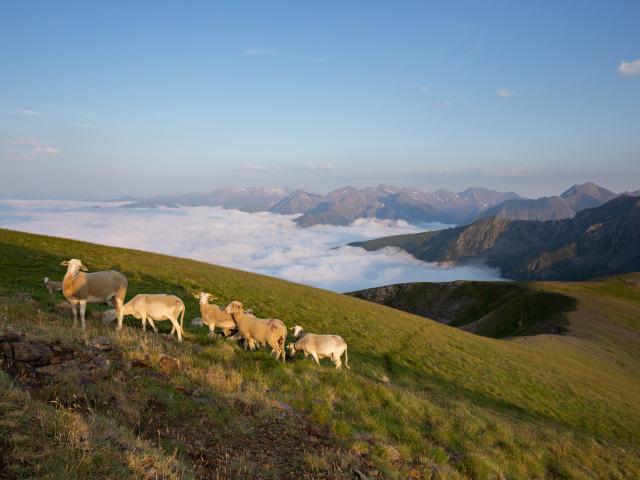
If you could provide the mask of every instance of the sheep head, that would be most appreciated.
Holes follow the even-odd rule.
[[[218,298],[209,293],[201,291],[202,292],[195,293],[194,291],[193,296],[199,300],[200,304],[205,304],[209,302],[210,301],[217,300]]]
[[[225,308],[225,312],[229,314],[234,314],[243,313],[243,305],[241,302],[237,301],[233,301]]]
[[[297,325],[293,327],[290,329],[294,332],[293,333],[294,338],[298,338],[303,329],[301,326]]]
[[[72,260],[62,262],[61,265],[67,267],[67,274],[73,277],[77,276],[80,270],[84,271],[88,271],[87,267],[83,264],[81,260],[77,259],[70,259]]]

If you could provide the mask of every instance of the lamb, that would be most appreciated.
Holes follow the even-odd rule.
[[[292,328],[294,336],[297,340],[294,344],[289,344],[288,347],[291,357],[296,355],[297,351],[302,351],[305,356],[311,355],[317,364],[320,364],[319,358],[330,358],[335,365],[337,370],[340,370],[342,365],[341,357],[344,352],[345,358],[345,365],[349,370],[348,360],[347,345],[343,338],[337,335],[324,335],[308,333],[304,332],[302,327],[297,325]]]
[[[63,279],[62,286],[63,294],[72,307],[75,328],[77,324],[78,309],[79,310],[83,331],[85,327],[85,312],[87,303],[100,304],[110,302],[114,305],[118,318],[118,329],[122,329],[122,309],[128,285],[126,277],[121,273],[113,270],[88,273],[85,265],[78,259],[71,259],[60,264],[67,267],[67,271]]]
[[[225,312],[225,310],[214,304],[210,304],[209,301],[217,300],[218,298],[209,293],[203,292],[193,293],[194,297],[199,300],[201,316],[203,323],[208,326],[210,335],[213,335],[215,327],[223,328],[223,335],[227,337],[236,329],[236,325],[231,315]]]
[[[251,350],[255,350],[256,344],[267,343],[272,349],[272,353],[276,353],[276,359],[281,359],[286,362],[285,345],[287,334],[286,326],[281,320],[275,319],[261,319],[244,311],[242,303],[238,301],[233,301],[225,308],[225,312],[230,313],[239,332],[246,341],[248,346]]]
[[[173,295],[161,294],[138,294],[123,306],[122,311],[123,315],[130,315],[142,320],[143,331],[146,331],[147,320],[155,332],[159,333],[153,321],[159,321],[170,320],[173,326],[170,335],[176,332],[179,342],[182,342],[183,324],[185,309],[183,301],[179,298]]]
[[[62,291],[63,289],[63,282],[53,281],[48,278],[48,277],[44,277],[44,285],[47,290],[48,290],[50,295],[53,295],[53,292],[58,291]]]

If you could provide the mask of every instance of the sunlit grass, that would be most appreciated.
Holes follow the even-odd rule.
[[[58,265],[62,259],[80,258],[93,270],[117,268],[129,277],[128,299],[139,292],[178,294],[186,303],[186,341],[182,344],[151,333],[143,334],[138,321],[130,320],[121,335],[91,320],[87,336],[110,335],[130,360],[145,359],[156,366],[161,353],[181,358],[181,369],[164,382],[154,377],[128,378],[97,385],[92,401],[102,422],[113,423],[117,437],[129,435],[144,416],[144,402],[155,396],[167,404],[168,423],[175,426],[208,418],[220,436],[252,432],[254,420],[233,414],[234,400],[269,411],[271,400],[285,402],[314,422],[329,429],[337,444],[372,459],[382,476],[404,479],[417,472],[427,479],[435,470],[443,477],[507,477],[630,478],[640,475],[640,417],[636,414],[640,391],[639,362],[627,343],[601,344],[598,336],[539,337],[515,341],[480,337],[415,316],[345,296],[248,273],[165,256],[0,230],[0,295],[12,297],[0,306],[0,330],[13,326],[36,336],[76,343],[83,340],[78,331],[69,331],[70,319],[51,313],[52,301],[41,284],[43,276],[59,279],[65,271]],[[207,338],[205,329],[190,328],[189,319],[200,314],[196,302],[188,293],[190,289],[209,290],[221,299],[221,304],[237,298],[260,316],[281,318],[287,325],[302,324],[307,331],[338,333],[348,341],[351,371],[335,372],[329,363],[319,366],[301,357],[282,366],[265,351],[247,352],[228,340]],[[616,328],[627,328],[603,339],[640,335],[633,322],[640,295],[626,284],[621,291],[615,278],[610,285],[596,285],[598,299],[614,298],[607,306],[616,317]],[[168,476],[188,477],[182,468],[190,462],[180,441],[163,438],[155,441],[146,438],[139,441],[152,442],[145,461]],[[580,295],[593,295],[590,285],[553,283],[536,286],[577,296],[579,306],[570,316],[578,333],[592,327],[578,323],[602,306]],[[110,440],[92,436],[89,465],[110,458]],[[324,472],[337,461],[329,453],[307,456],[308,467]],[[134,478],[138,468],[117,451],[112,463]],[[176,393],[176,386],[213,400],[210,405]],[[101,411],[100,400],[121,397],[117,411]],[[25,292],[40,302],[34,306],[14,299]],[[1,386],[12,395],[25,395],[9,385],[6,376]],[[45,423],[55,423],[60,412],[53,408]],[[57,443],[48,443],[50,455],[64,447]],[[249,460],[236,458],[238,473]],[[34,409],[47,399],[28,399]],[[27,438],[37,435],[32,428],[24,428]],[[137,392],[130,399],[118,388]],[[15,428],[4,426],[2,431],[14,433]],[[75,392],[56,392],[61,398]]]

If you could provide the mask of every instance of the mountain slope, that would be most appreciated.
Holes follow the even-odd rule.
[[[0,336],[19,329],[25,336],[21,342],[41,341],[69,361],[107,365],[106,373],[79,384],[75,375],[59,377],[54,383],[33,384],[3,364],[0,373],[0,472],[11,477],[155,478],[350,478],[366,476],[374,478],[431,478],[433,473],[446,478],[532,478],[555,477],[632,478],[640,475],[640,422],[636,409],[640,391],[640,301],[637,275],[603,282],[534,284],[538,288],[576,298],[576,310],[567,314],[571,335],[529,337],[525,340],[503,341],[476,336],[429,320],[350,297],[253,274],[182,259],[61,239],[0,230]],[[117,268],[129,278],[128,299],[140,292],[164,292],[179,295],[187,305],[187,333],[184,344],[150,333],[142,334],[139,322],[130,320],[121,334],[90,319],[86,338],[70,328],[69,313],[59,314],[54,306],[61,298],[50,299],[41,285],[43,275],[58,279],[64,274],[59,262],[70,257],[82,258],[92,270]],[[210,290],[224,303],[238,298],[260,316],[281,318],[287,325],[302,324],[308,331],[338,333],[348,341],[351,371],[337,372],[300,357],[278,365],[266,351],[246,352],[228,340],[207,338],[204,330],[189,326],[188,319],[198,315],[192,289]],[[106,336],[114,350],[94,352],[95,336]],[[179,369],[164,366],[163,353],[180,359]]]
[[[575,185],[559,196],[543,197],[536,199],[518,199],[508,200],[491,208],[487,208],[471,219],[473,221],[483,218],[498,217],[507,218],[513,220],[533,220],[542,221],[572,218],[576,213],[585,209],[597,207],[615,198],[616,194],[593,183],[587,183],[579,185]]]
[[[479,220],[468,226],[416,234],[390,237],[352,244],[370,250],[376,250],[388,246],[401,248],[420,259],[431,262],[447,262],[460,263],[483,262],[492,267],[500,269],[503,276],[514,280],[537,279],[581,279],[640,270],[640,198],[622,195],[597,208],[584,210],[571,219],[543,222],[518,220],[514,221],[497,217]]]
[[[227,209],[236,209],[250,213],[268,210],[287,196],[289,191],[279,188],[227,188],[217,189],[207,193],[198,193],[173,196],[158,196],[125,205],[122,208],[154,208],[160,206],[174,208],[181,206],[220,206]]]
[[[477,219],[494,217],[505,218],[513,220],[531,220],[536,221],[559,220],[574,217],[575,211],[560,197],[543,197],[536,199],[521,199],[509,200],[486,210],[474,218]]]
[[[611,200],[617,196],[615,193],[590,182],[579,185],[575,185],[560,195],[569,206],[576,212],[589,208],[593,208],[598,206]]]
[[[567,321],[564,313],[575,309],[575,300],[565,295],[538,290],[525,283],[503,282],[456,281],[444,283],[407,283],[371,288],[349,293],[353,296],[422,316],[480,335],[496,338],[533,335],[545,333],[559,334],[567,333]]]
[[[305,192],[302,190],[296,190],[281,200],[269,209],[270,212],[275,213],[288,215],[293,214],[301,214],[317,206],[322,199],[322,196],[311,193]]]

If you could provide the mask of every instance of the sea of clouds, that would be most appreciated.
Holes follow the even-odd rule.
[[[0,227],[162,253],[269,275],[300,283],[342,292],[395,283],[420,281],[484,280],[499,279],[499,273],[492,269],[480,267],[445,267],[420,261],[401,251],[389,248],[374,252],[347,246],[349,242],[446,227],[440,224],[415,226],[401,221],[359,220],[347,227],[330,226],[298,227],[293,221],[296,216],[244,212],[213,207],[127,209],[120,207],[122,203],[26,200],[0,200]]]

